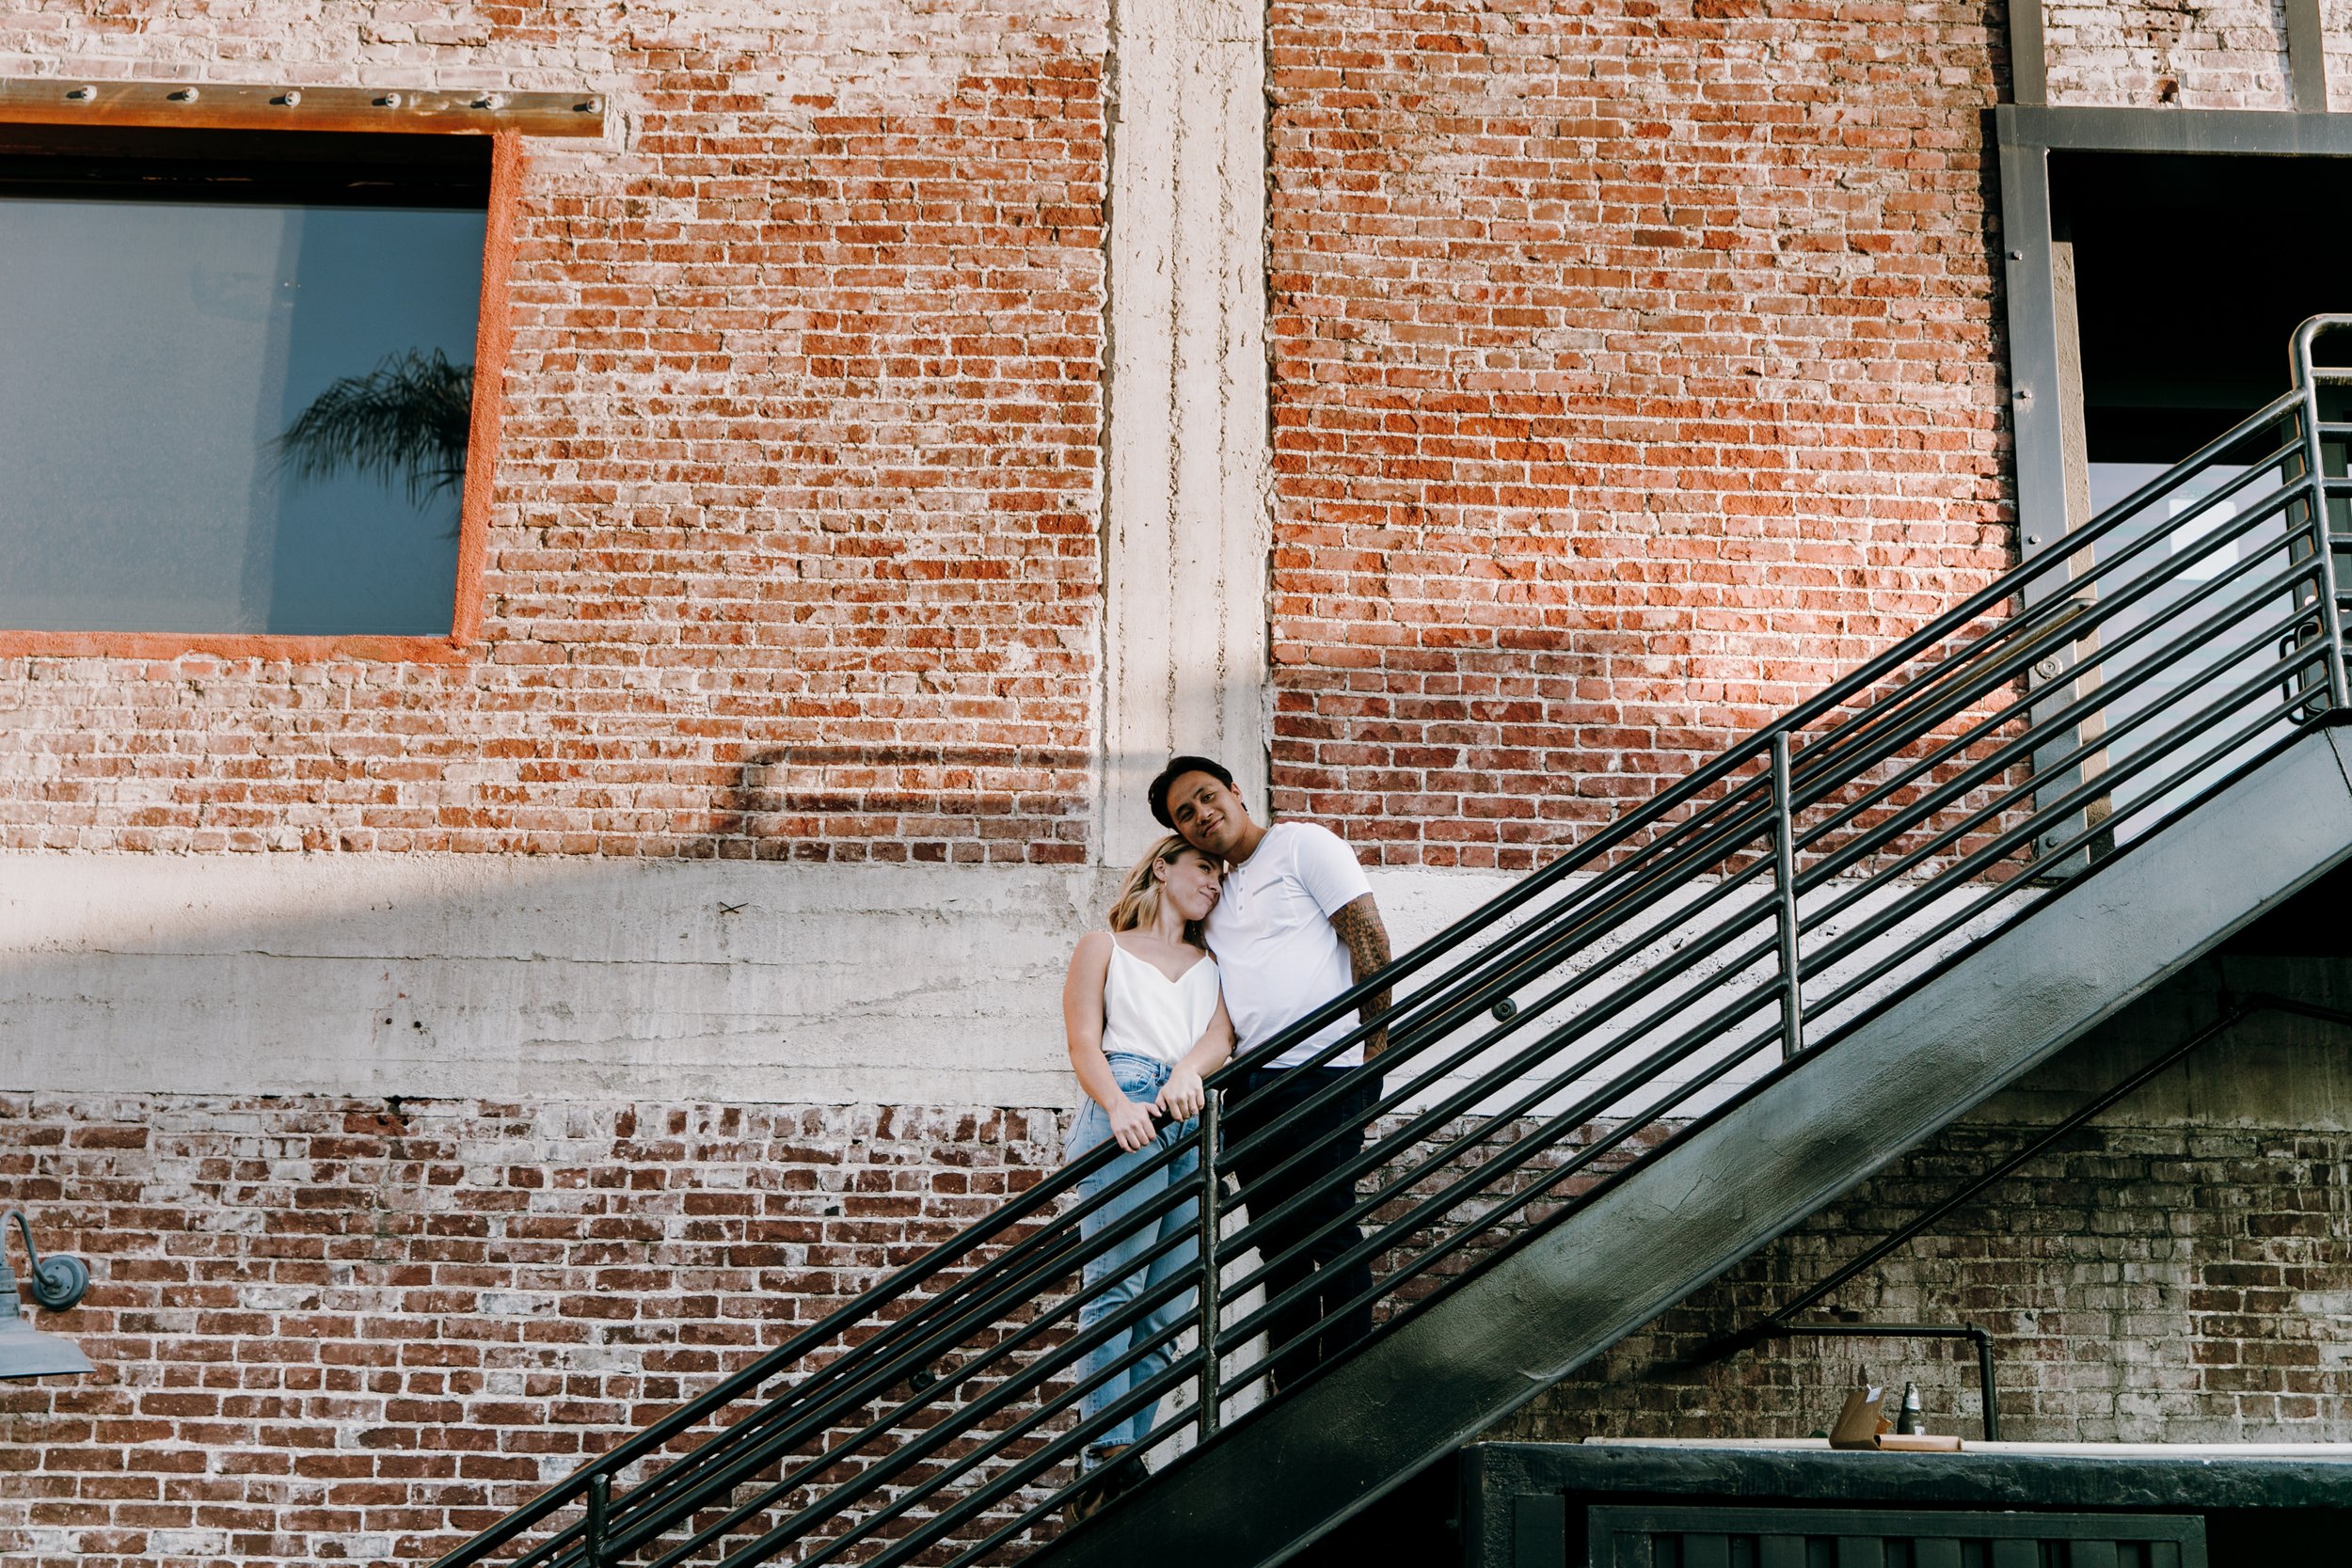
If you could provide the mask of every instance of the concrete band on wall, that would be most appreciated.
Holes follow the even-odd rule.
[[[645,1097],[738,1102],[1073,1106],[1077,1093],[1062,1045],[1058,993],[1071,948],[1108,905],[1113,874],[1080,868],[866,867],[733,862],[593,862],[462,856],[208,856],[0,855],[0,1087],[8,1090],[382,1095],[581,1101]],[[1374,884],[1400,944],[1419,940],[1502,891],[1509,877],[1376,870]]]

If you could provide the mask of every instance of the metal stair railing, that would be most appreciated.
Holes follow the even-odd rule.
[[[2312,342],[2352,316],[2307,321],[2291,346],[2296,387],[2040,556],[1993,579],[1913,634],[1214,1077],[1204,1117],[1083,1196],[1119,1154],[1095,1148],[484,1530],[436,1568],[501,1561],[516,1568],[1001,1561],[1038,1542],[1074,1484],[1073,1456],[1138,1410],[1155,1412],[1143,1449],[1166,1453],[1216,1433],[1266,1396],[1268,1368],[1369,1307],[1385,1330],[1773,1076],[1806,1069],[1875,1010],[2112,860],[2347,705],[2340,554],[2352,546],[2351,425],[2326,417],[2352,373],[2315,365]],[[1320,1066],[1381,1027],[1391,1044],[1376,1068],[1343,1073],[1240,1138],[1219,1129],[1245,1074],[1393,986],[1391,1008],[1315,1053]],[[1333,1243],[1326,1267],[1370,1266],[1371,1286],[1316,1313],[1313,1280],[1263,1299],[1302,1249]],[[1197,1257],[1080,1328],[1078,1308],[1191,1248]],[[1192,1221],[1124,1265],[1087,1266],[1174,1214]],[[1089,1418],[1081,1397],[1164,1356],[1165,1364]],[[1370,1085],[1369,1106],[1317,1141],[1303,1130]],[[1172,1163],[1192,1159],[1200,1171],[1104,1219]],[[1300,1222],[1336,1191],[1345,1215],[1300,1239]],[[1253,1152],[1272,1167],[1231,1190],[1226,1175]],[[1180,1322],[1147,1338],[1133,1331],[1171,1303]]]

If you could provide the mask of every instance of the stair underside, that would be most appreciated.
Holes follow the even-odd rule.
[[[1344,1364],[1187,1455],[1107,1513],[1030,1559],[1056,1568],[1273,1564],[1477,1433],[1948,1124],[2352,852],[2352,729],[2312,731],[2253,773],[1881,1013],[1823,1058],[1771,1082],[1715,1121]]]

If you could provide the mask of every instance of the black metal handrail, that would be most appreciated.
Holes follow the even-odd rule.
[[[1909,637],[1217,1074],[1200,1124],[1136,1157],[1100,1147],[516,1511],[437,1564],[569,1568],[685,1563],[978,1561],[1032,1540],[1071,1488],[1077,1450],[1141,1409],[1155,1412],[1145,1449],[1207,1438],[1263,1396],[1267,1369],[1348,1311],[1375,1307],[1383,1331],[1766,1083],[1811,1064],[1876,1012],[2347,705],[2339,552],[2352,546],[2344,457],[2352,427],[2326,420],[2322,396],[2352,377],[2313,364],[2312,341],[2352,316],[2306,322],[2291,348],[2296,387],[2043,553],[1994,578]],[[1327,1064],[1374,1030],[1359,1010],[1394,987],[1378,1068],[1342,1073],[1239,1138],[1218,1125],[1248,1070],[1342,1019],[1354,1021],[1311,1064]],[[1253,1301],[1302,1247],[1343,1243],[1326,1265],[1370,1264],[1373,1285],[1281,1345],[1251,1342],[1307,1301],[1312,1283]],[[1113,1311],[1077,1314],[1157,1261],[1178,1264]],[[1317,1141],[1304,1132],[1370,1085],[1369,1106]],[[1296,1221],[1336,1190],[1344,1214],[1301,1242]],[[1100,1410],[1076,1414],[1087,1393],[1124,1383]],[[1159,1239],[1121,1263],[1100,1261],[1147,1234]],[[1229,1188],[1237,1160],[1271,1166]],[[1122,1347],[1091,1374],[1084,1362],[1100,1346]],[[1174,1324],[1136,1333],[1172,1305]]]

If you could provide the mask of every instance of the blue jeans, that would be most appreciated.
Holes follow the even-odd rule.
[[[1144,1224],[1084,1265],[1084,1286],[1113,1282],[1079,1307],[1078,1326],[1083,1333],[1120,1311],[1151,1287],[1194,1269],[1198,1255],[1198,1201],[1189,1197],[1151,1224]],[[1089,1419],[1161,1372],[1174,1357],[1175,1326],[1190,1314],[1195,1292],[1187,1289],[1089,1352],[1080,1375],[1087,1380],[1127,1362],[1080,1398],[1081,1415]],[[1197,1150],[1187,1150],[1080,1220],[1081,1237],[1090,1240],[1101,1230],[1174,1187],[1194,1183],[1199,1169]],[[1123,1153],[1078,1183],[1082,1197],[1089,1200],[1150,1161],[1163,1158],[1163,1148],[1195,1131],[1197,1122],[1162,1122],[1154,1142],[1133,1153]],[[1120,1053],[1107,1057],[1115,1081],[1127,1099],[1150,1104],[1170,1074],[1168,1066],[1150,1058]],[[1093,1467],[1100,1449],[1140,1441],[1154,1423],[1156,1399],[1089,1439],[1085,1467]],[[1073,1159],[1112,1137],[1108,1114],[1089,1097],[1078,1113],[1066,1153]],[[1170,1238],[1182,1238],[1147,1264],[1137,1266],[1142,1256]],[[1131,1345],[1146,1345],[1162,1333],[1167,1338],[1128,1361]]]

